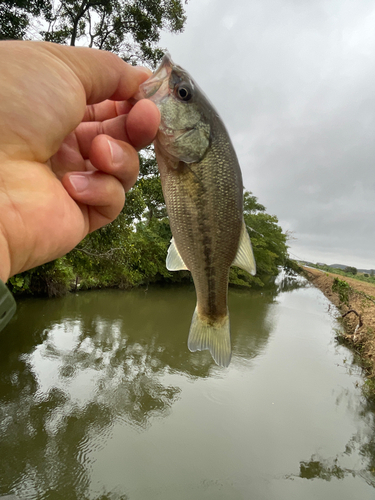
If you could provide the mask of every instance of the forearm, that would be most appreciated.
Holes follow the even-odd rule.
[[[0,228],[0,280],[6,283],[10,276],[10,256],[8,243]]]
[[[16,310],[16,303],[12,295],[9,290],[4,283],[0,279],[0,331],[5,327],[13,316]]]
[[[14,298],[5,284],[10,276],[10,257],[9,246],[5,236],[1,229],[1,224],[0,227],[0,331],[6,326],[16,311],[16,304]],[[1,215],[1,208],[0,210],[0,217]]]

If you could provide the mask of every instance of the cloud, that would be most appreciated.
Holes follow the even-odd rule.
[[[297,239],[291,242],[291,250],[313,260],[336,261],[358,266],[375,267],[375,233],[374,229],[375,209],[375,29],[375,6],[372,1],[344,2],[337,0],[305,1],[289,0],[235,1],[205,0],[187,4],[188,21],[184,34],[163,36],[162,42],[170,51],[175,61],[189,71],[211,100],[226,123],[239,158],[246,188],[252,191],[272,214],[277,215],[283,227],[293,231]]]

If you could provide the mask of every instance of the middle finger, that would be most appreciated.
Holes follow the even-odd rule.
[[[148,145],[154,138],[158,129],[160,118],[160,113],[155,104],[147,100],[141,100],[132,108],[129,114],[123,115],[101,122],[84,122],[79,125],[75,131],[75,134],[81,155],[86,160],[89,156],[92,142],[97,135],[106,134],[115,139],[129,143],[138,150]]]
[[[121,115],[127,114],[131,110],[132,106],[128,101],[118,101],[106,100],[100,103],[86,106],[86,110],[82,122],[88,122],[103,121],[111,119]]]

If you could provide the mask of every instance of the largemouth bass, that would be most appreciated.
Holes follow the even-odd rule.
[[[189,332],[188,347],[192,351],[208,349],[217,364],[228,367],[231,357],[230,326],[227,302],[229,270],[231,265],[235,265],[254,275],[256,267],[250,240],[243,219],[243,186],[242,177],[236,154],[223,122],[207,98],[187,72],[173,62],[167,53],[157,70],[140,88],[141,96],[153,100],[161,111],[161,122],[154,146],[173,238],[168,251],[166,266],[170,271],[187,269],[191,272],[196,289],[197,303]]]

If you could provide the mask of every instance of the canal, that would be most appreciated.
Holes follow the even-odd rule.
[[[375,428],[374,409],[361,395],[362,376],[349,351],[334,340],[337,324],[328,301],[316,288],[295,285],[271,291],[247,291],[231,289],[229,294],[233,355],[229,369],[216,366],[208,352],[190,353],[187,348],[188,331],[195,304],[194,287],[151,287],[147,290],[110,290],[83,292],[56,299],[26,299],[19,301],[17,316],[0,335],[0,495],[12,493],[24,499],[153,500],[325,500],[373,500],[375,496]]]

